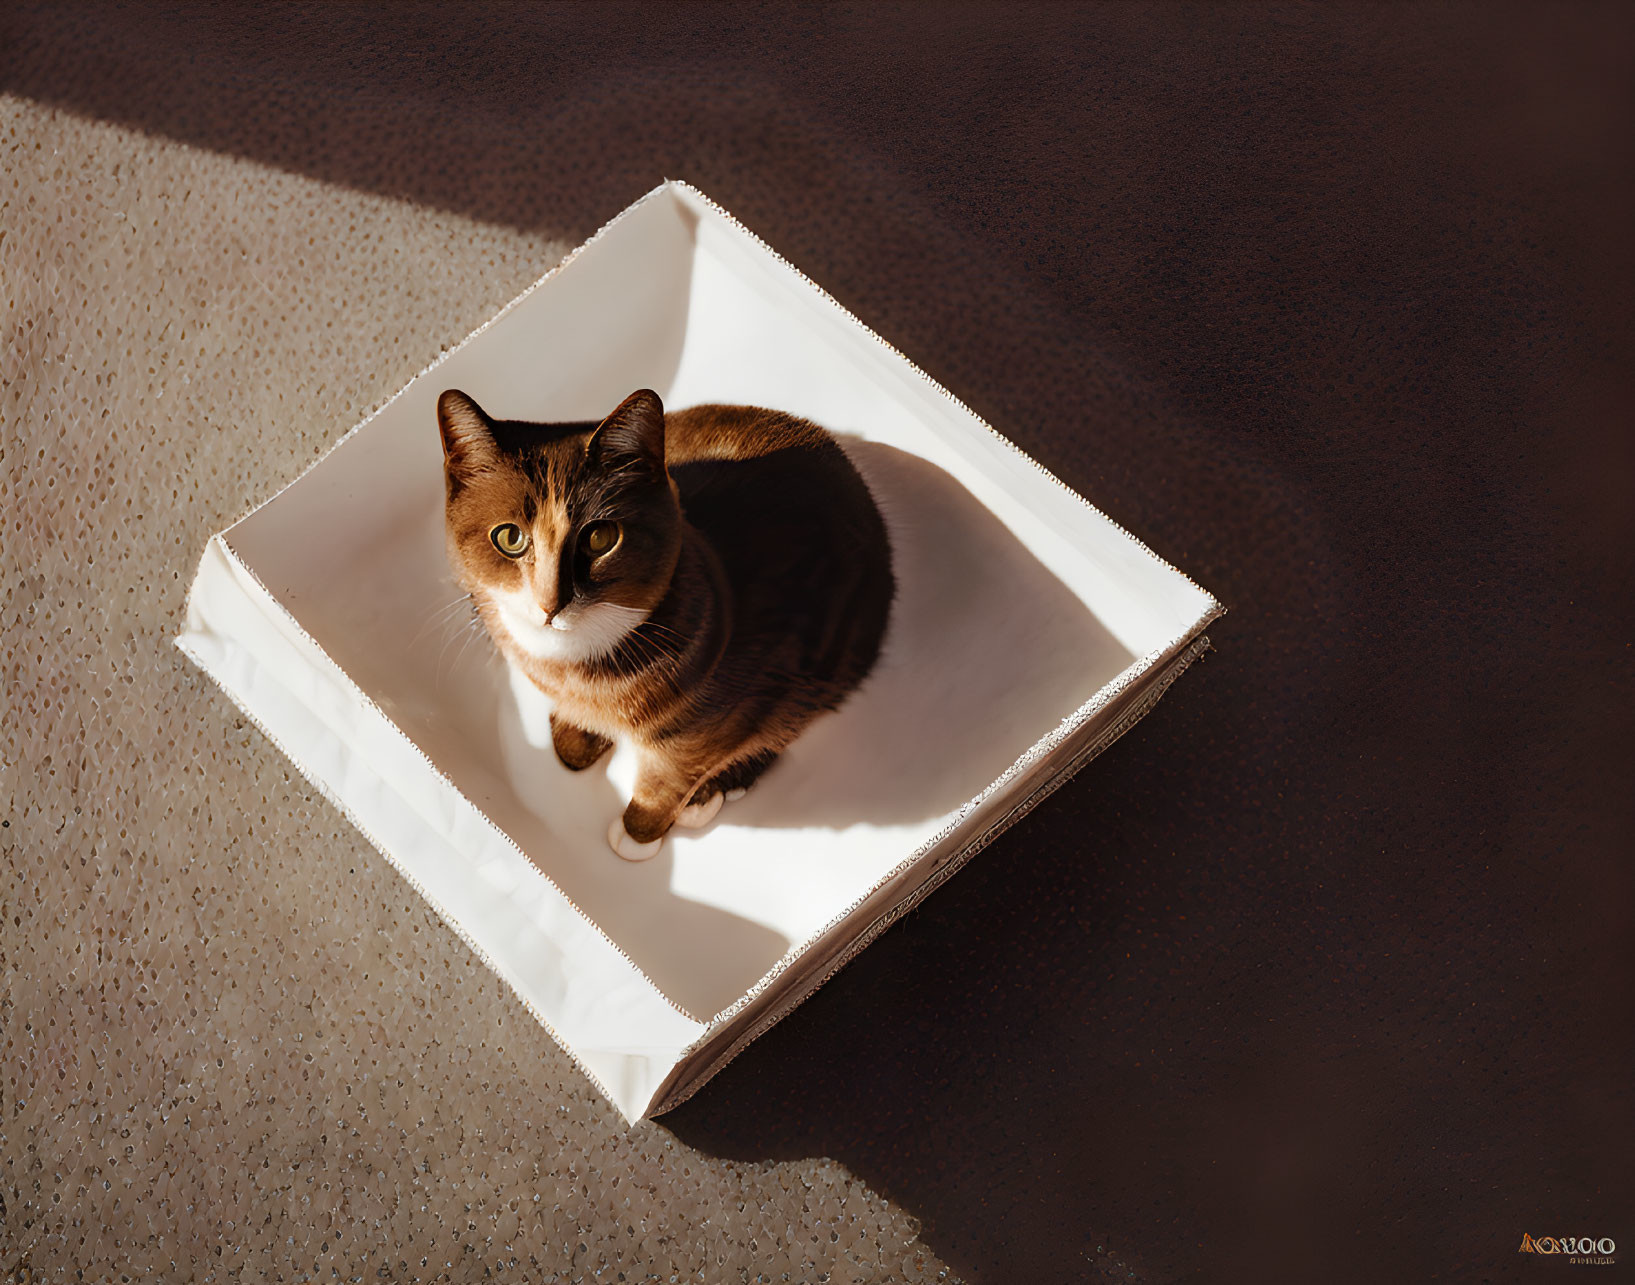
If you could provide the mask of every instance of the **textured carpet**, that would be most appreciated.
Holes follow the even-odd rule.
[[[0,1268],[168,1264],[181,1279],[255,1255],[251,1279],[339,1268],[478,1278],[516,1244],[515,1279],[643,1273],[657,1236],[696,1280],[744,1278],[717,1255],[799,1279],[914,1276],[911,1215],[942,1262],[981,1282],[1539,1280],[1521,1236],[1609,1236],[1633,1246],[1635,719],[1635,13],[1626,4],[1454,5],[636,6],[10,6],[0,11],[0,85],[35,104],[8,107],[2,170],[5,761]],[[626,1138],[516,1009],[377,859],[167,647],[198,546],[550,260],[664,175],[697,183],[1009,436],[1226,601],[1216,652],[1129,735],[676,1111]]]
[[[202,542],[294,474],[359,417],[553,264],[569,245],[345,190],[9,99],[0,100],[0,272],[7,283],[3,423],[4,798],[0,1039],[0,1273],[89,1279],[596,1279],[938,1280],[941,1264],[915,1239],[916,1223],[831,1160],[759,1165],[709,1158],[650,1123],[627,1129],[528,1014],[274,748],[172,646]]]

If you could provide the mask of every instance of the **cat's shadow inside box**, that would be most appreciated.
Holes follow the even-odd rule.
[[[1134,659],[1078,598],[959,482],[935,464],[887,444],[840,436],[881,507],[890,535],[897,592],[882,655],[867,680],[839,710],[814,722],[747,796],[726,806],[713,824],[696,832],[673,831],[659,855],[644,864],[622,862],[607,847],[605,832],[630,795],[635,759],[626,746],[589,771],[572,774],[557,761],[548,736],[548,702],[504,665],[468,614],[455,609],[446,623],[421,632],[409,649],[424,653],[436,687],[383,702],[399,718],[461,732],[472,762],[486,760],[489,769],[456,778],[469,797],[684,1009],[705,1018],[734,1001],[794,944],[868,889],[869,884],[941,830],[951,815]],[[440,514],[424,553],[441,558]]]

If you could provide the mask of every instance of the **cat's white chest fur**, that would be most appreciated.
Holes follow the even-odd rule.
[[[526,590],[489,591],[498,621],[521,651],[536,659],[565,663],[580,663],[608,653],[649,614],[638,609],[611,604],[571,604],[549,622],[530,592]]]

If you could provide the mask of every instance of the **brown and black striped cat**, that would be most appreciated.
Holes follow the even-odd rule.
[[[790,414],[747,406],[705,405],[667,414],[655,392],[637,390],[602,421],[550,424],[492,420],[468,395],[449,389],[437,404],[445,460],[447,540],[451,565],[497,645],[555,703],[551,723],[556,754],[572,770],[589,768],[622,736],[636,746],[639,770],[632,800],[608,833],[615,852],[632,861],[653,856],[671,825],[702,826],[752,784],[815,716],[838,706],[869,672],[878,654],[895,588],[885,525],[861,476],[826,430]]]

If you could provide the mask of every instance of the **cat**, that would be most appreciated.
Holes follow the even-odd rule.
[[[542,423],[494,420],[463,392],[450,389],[437,402],[444,456],[446,538],[450,564],[499,650],[553,701],[551,736],[560,762],[576,772],[593,766],[621,736],[636,748],[638,770],[632,799],[608,832],[609,845],[624,859],[653,857],[671,826],[701,827],[752,785],[815,717],[840,705],[874,667],[896,590],[886,526],[863,478],[827,430],[791,414],[750,406],[702,405],[667,413],[657,393],[638,389],[600,422]]]

